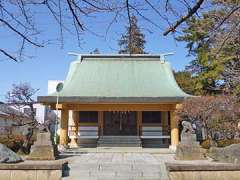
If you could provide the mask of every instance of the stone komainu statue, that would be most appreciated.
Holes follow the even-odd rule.
[[[201,148],[199,144],[196,139],[196,135],[195,131],[192,126],[191,122],[186,121],[182,121],[182,124],[183,128],[181,134],[181,141],[176,150],[176,154],[175,158],[178,160],[198,160],[205,159],[205,158],[201,150]]]
[[[188,133],[191,134],[195,133],[195,132],[192,126],[191,122],[186,121],[182,121],[183,131],[182,129],[182,134]]]
[[[196,142],[196,135],[195,131],[192,126],[191,122],[187,121],[182,121],[182,126],[183,128],[181,134],[181,141],[184,142],[193,143],[191,142]]]

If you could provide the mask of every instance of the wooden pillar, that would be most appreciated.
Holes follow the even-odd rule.
[[[69,117],[68,110],[64,109],[62,109],[61,112],[60,130],[60,143],[59,141],[60,145],[61,145],[65,147],[67,147],[68,143],[68,121]]]
[[[103,136],[103,132],[104,120],[104,112],[103,111],[99,111],[98,114],[98,134],[99,136]]]
[[[163,133],[163,135],[166,135],[167,127],[167,122],[168,120],[166,114],[167,116],[167,112],[165,111],[161,111],[161,121]]]
[[[161,111],[161,117],[162,131],[162,135],[164,136],[168,136],[170,135],[169,132],[168,115],[168,111]],[[170,144],[169,140],[171,139],[167,139],[163,138],[162,141],[163,144]]]
[[[142,111],[137,111],[137,135],[140,136],[142,135]]]
[[[177,145],[178,145],[179,141],[179,136],[178,123],[175,119],[174,121],[174,111],[170,111],[170,119],[171,135],[171,149],[175,150]]]
[[[70,111],[69,114],[70,128],[71,126],[70,137],[71,141],[69,145],[71,146],[69,147],[78,147],[78,131],[79,127],[78,129],[79,123],[79,111]]]

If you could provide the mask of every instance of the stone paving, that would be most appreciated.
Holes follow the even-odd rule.
[[[167,173],[165,167],[164,162],[173,160],[173,154],[156,154],[156,155],[148,153],[125,153],[121,152],[117,153],[106,152],[108,153],[79,153],[67,158],[69,162],[69,176],[63,178],[63,180],[168,180]]]

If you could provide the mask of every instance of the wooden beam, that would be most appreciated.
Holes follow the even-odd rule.
[[[176,108],[176,104],[58,104],[58,109],[65,109],[79,111],[174,111]]]
[[[53,110],[57,109],[60,110],[64,109],[68,109],[67,106],[67,104],[52,104],[50,105],[51,109],[55,109]],[[70,109],[73,110],[75,109]]]
[[[176,104],[176,109],[181,109],[182,108],[182,104]]]

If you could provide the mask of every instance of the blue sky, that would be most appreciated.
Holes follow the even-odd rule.
[[[96,48],[98,48],[102,54],[105,53],[117,53],[118,49],[117,41],[125,29],[124,26],[126,20],[121,20],[117,23],[113,25],[105,38],[105,32],[108,22],[108,17],[104,16],[102,17],[96,17],[92,20],[85,21],[89,28],[98,34],[103,35],[103,37],[99,37],[91,33],[86,32],[81,35],[81,47],[79,47],[75,37],[68,34],[64,35],[64,48],[60,47],[59,43],[52,43],[42,48],[38,48],[26,47],[25,53],[35,57],[26,59],[22,62],[17,63],[0,56],[0,101],[4,101],[4,96],[8,90],[10,90],[13,83],[29,82],[33,88],[39,88],[38,95],[47,95],[47,80],[64,80],[68,71],[70,62],[74,60],[74,57],[67,54],[69,52],[88,53]],[[170,61],[174,70],[183,70],[192,58],[193,57],[187,57],[187,50],[185,47],[185,43],[175,41],[171,35],[164,37],[159,29],[153,27],[139,18],[139,25],[142,27],[146,37],[146,52],[156,54],[168,52],[173,52],[176,54],[168,57],[167,60]],[[59,29],[54,20],[47,16],[40,19],[38,24],[42,32],[40,39],[53,39],[59,36]],[[13,50],[17,45],[16,36],[12,33],[0,28],[0,47],[7,48]],[[152,29],[150,34],[148,29]],[[149,15],[154,18],[154,15]],[[147,26],[148,30],[145,29]]]

